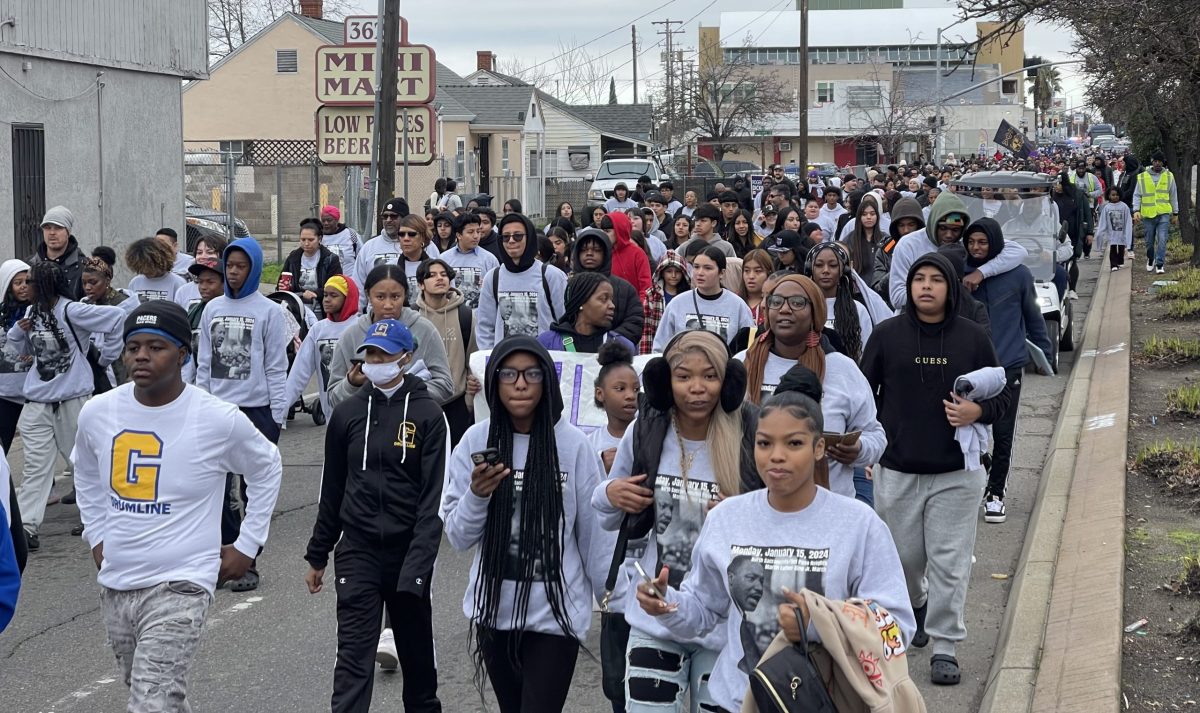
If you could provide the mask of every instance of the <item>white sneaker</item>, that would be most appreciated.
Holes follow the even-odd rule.
[[[382,671],[389,672],[396,672],[399,662],[393,632],[391,628],[384,628],[379,639],[375,660],[380,666]]]
[[[984,518],[985,522],[995,524],[1004,523],[1006,520],[1006,514],[1004,502],[993,495],[987,502],[984,507],[985,511]]]
[[[1066,297],[1071,300],[1077,300],[1078,298],[1077,292],[1073,290],[1069,290]]]
[[[1151,272],[1154,270],[1154,266],[1152,261],[1148,261],[1146,265],[1146,270],[1147,272]]]
[[[1164,274],[1165,272],[1165,268],[1160,266],[1155,269],[1156,274]]]

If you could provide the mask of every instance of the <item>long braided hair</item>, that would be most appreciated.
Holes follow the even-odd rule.
[[[816,346],[809,344],[797,362],[816,374],[822,382],[825,374],[825,354],[818,341],[826,321],[825,300],[819,288],[811,279],[802,275],[790,274],[781,278],[770,294],[764,297],[764,303],[782,284],[790,282],[799,284],[809,300],[812,322],[811,329],[818,342]],[[770,313],[768,312],[767,327],[748,348],[745,361],[747,373],[747,390],[746,399],[756,404],[761,404],[761,394],[766,363],[775,342],[775,335],[770,329]]]
[[[837,283],[834,306],[834,328],[841,339],[847,355],[856,361],[860,359],[863,346],[861,325],[854,293],[854,278],[851,272],[850,257],[843,245],[833,242],[820,243],[813,248],[805,265],[806,271],[810,278],[817,256],[824,251],[833,251],[838,261],[840,274]]]
[[[61,297],[71,302],[72,297],[66,274],[57,263],[50,261],[42,261],[33,265],[29,272],[29,278],[32,289],[32,301],[33,307],[32,318],[35,324],[40,321],[53,335],[61,351],[67,351],[70,347],[65,333],[54,314],[54,308]]]
[[[563,575],[563,555],[565,520],[558,452],[554,428],[559,415],[555,399],[559,388],[553,362],[543,347],[530,337],[511,337],[497,345],[485,382],[491,414],[487,442],[499,450],[500,461],[512,468],[513,474],[503,480],[490,498],[485,528],[479,547],[479,566],[474,595],[477,617],[471,621],[472,655],[475,666],[474,681],[482,697],[484,678],[484,649],[500,623],[497,619],[505,578],[515,581],[515,608],[509,624],[517,639],[507,655],[513,658],[525,625],[533,587],[542,585],[554,618],[565,636],[574,639],[567,611]],[[524,464],[513,463],[514,422],[499,397],[498,371],[513,353],[531,353],[545,372],[542,395],[535,410]],[[520,556],[510,558],[510,544],[515,536]],[[518,470],[523,471],[519,493],[515,475]]]

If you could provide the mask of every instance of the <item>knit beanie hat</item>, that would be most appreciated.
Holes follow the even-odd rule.
[[[131,312],[125,321],[123,335],[125,341],[135,334],[147,332],[163,336],[178,346],[191,350],[192,331],[187,314],[181,305],[165,300],[153,300],[141,304]]]
[[[73,215],[69,209],[64,206],[59,205],[51,208],[47,211],[40,225],[43,226],[50,224],[56,225],[65,228],[70,232],[73,228]]]

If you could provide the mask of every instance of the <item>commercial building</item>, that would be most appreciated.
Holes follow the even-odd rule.
[[[161,226],[173,226],[182,232],[184,208],[182,165],[181,80],[205,78],[207,71],[207,10],[205,0],[89,0],[6,0],[0,12],[0,135],[0,205],[9,216],[0,221],[0,258],[27,257],[40,239],[40,222],[48,205],[64,204],[75,214],[75,233],[86,252],[100,243],[114,246],[119,254],[129,241],[152,234]]]
[[[798,155],[797,121],[802,100],[808,108],[807,161],[851,165],[932,156],[934,120],[940,115],[942,155],[974,153],[991,144],[991,138],[1002,119],[1019,126],[1028,121],[1025,114],[1023,74],[1000,78],[1023,67],[1024,39],[1021,30],[1003,42],[987,42],[976,56],[969,55],[967,46],[992,28],[992,23],[961,23],[954,4],[929,0],[826,0],[810,5],[808,33],[808,81],[806,87],[799,86],[801,12],[722,12],[719,26],[700,28],[700,63],[742,63],[753,76],[772,76],[793,94],[797,111],[771,117],[737,154],[757,160],[761,155],[785,164]]]

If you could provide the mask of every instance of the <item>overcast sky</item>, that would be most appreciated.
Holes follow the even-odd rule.
[[[696,48],[699,25],[718,26],[721,12],[795,9],[795,0],[652,0],[634,4],[594,3],[554,3],[543,0],[477,0],[455,5],[401,0],[402,14],[408,21],[410,42],[431,45],[442,63],[464,76],[475,70],[477,50],[492,50],[501,63],[515,56],[532,65],[555,57],[560,41],[584,43],[611,32],[586,47],[596,54],[610,53],[606,59],[619,66],[614,73],[621,102],[632,100],[632,73],[629,24],[637,18],[640,49],[648,49],[638,60],[639,78],[661,76],[660,47],[653,46],[663,38],[655,33],[663,28],[649,24],[657,20],[690,20],[675,41],[686,48]],[[1026,28],[1025,53],[1055,60],[1070,59],[1071,35],[1058,28],[1043,25]],[[1083,83],[1073,66],[1060,67],[1070,108],[1083,103]],[[376,14],[379,4],[374,0],[355,0],[363,14]],[[644,99],[649,83],[639,80],[639,97]],[[461,14],[454,15],[451,7],[461,8]],[[766,15],[763,22],[770,22],[772,15]]]

